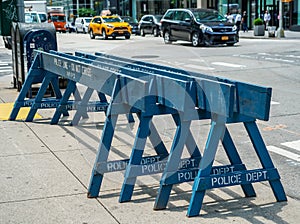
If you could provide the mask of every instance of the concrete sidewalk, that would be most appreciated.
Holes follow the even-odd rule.
[[[284,33],[284,37],[280,38],[277,37],[277,32],[276,30],[275,37],[269,37],[269,35],[268,31],[265,31],[265,35],[263,36],[254,36],[254,32],[255,31],[251,30],[244,32],[242,30],[239,32],[239,36],[240,38],[253,39],[270,39],[275,40],[296,39],[300,39],[300,32],[285,30]]]
[[[181,184],[174,187],[166,210],[153,211],[153,206],[159,185],[160,175],[139,177],[135,189],[131,203],[117,203],[123,180],[123,173],[111,173],[106,175],[98,199],[87,199],[87,188],[105,118],[103,113],[90,113],[90,118],[82,121],[79,126],[69,126],[73,113],[66,117],[57,125],[49,125],[54,110],[38,110],[43,119],[37,119],[33,122],[13,121],[0,121],[0,181],[0,223],[103,223],[108,224],[113,223],[238,223],[298,223],[300,218],[299,212],[300,208],[299,202],[290,197],[287,202],[276,202],[269,184],[264,182],[253,184],[258,197],[253,198],[245,198],[239,186],[208,190],[205,197],[200,216],[192,218],[185,217],[191,195],[192,183]],[[113,145],[112,154],[110,158],[114,160],[129,157],[137,128],[137,124],[128,124],[124,116],[118,122]],[[13,102],[19,93],[11,85],[11,76],[0,77],[0,97],[2,103]],[[167,116],[161,120],[154,120],[164,141],[169,148],[175,129]],[[149,156],[153,151],[149,143],[146,152]],[[200,127],[194,126],[195,130]]]

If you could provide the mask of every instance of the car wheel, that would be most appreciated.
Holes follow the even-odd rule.
[[[234,46],[234,43],[227,43],[227,46]]]
[[[153,33],[154,36],[157,37],[159,36],[159,33],[158,28],[154,28]]]
[[[90,35],[90,37],[91,39],[95,39],[95,36],[92,29],[91,29],[89,33]]]
[[[195,32],[194,34],[193,32],[192,39],[192,45],[195,47],[199,46],[200,42],[199,38],[199,34]]]
[[[145,36],[145,32],[144,29],[140,29],[142,30],[140,32],[141,36]]]
[[[164,40],[165,44],[171,44],[172,42],[170,39],[170,35],[169,31],[166,31],[164,34]]]
[[[103,39],[107,40],[108,38],[108,37],[105,30],[103,28],[102,33],[102,35]]]
[[[130,35],[126,35],[125,38],[126,39],[130,39]]]
[[[77,35],[79,33],[77,27],[76,30]]]

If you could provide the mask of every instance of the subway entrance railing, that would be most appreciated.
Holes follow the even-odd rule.
[[[55,112],[51,120],[51,124],[58,124],[61,115],[68,116],[68,110],[75,109],[76,113],[71,124],[76,125],[82,117],[87,117],[87,112],[105,112],[106,117],[88,190],[88,198],[98,197],[105,173],[125,171],[119,202],[130,201],[133,194],[136,181],[139,176],[162,173],[159,190],[154,205],[155,210],[166,208],[173,185],[185,182],[193,181],[193,187],[187,216],[197,216],[200,212],[206,189],[240,185],[246,197],[256,196],[252,183],[264,181],[268,181],[277,201],[286,201],[287,199],[277,170],[274,166],[261,135],[256,124],[257,119],[267,121],[269,117],[271,94],[271,88],[186,71],[170,67],[127,59],[120,57],[98,53],[92,54],[77,52],[73,55],[52,51],[48,53],[37,51],[36,56],[10,116],[10,120],[15,120],[20,108],[26,106],[31,108],[26,121],[32,121],[38,109],[55,108]],[[134,120],[132,114],[136,114],[139,121],[138,128],[130,157],[122,160],[108,161],[111,146],[118,118],[122,114],[127,114],[129,123]],[[261,166],[251,170],[247,169],[240,156],[227,127],[227,124],[243,123],[253,145],[253,153],[258,156]],[[171,115],[176,126],[176,130],[172,145],[168,150],[153,122],[153,117],[167,114]],[[202,155],[196,141],[193,137],[190,129],[192,120],[207,120],[211,122],[210,128]],[[219,166],[212,166],[220,141],[231,164]],[[26,100],[26,94],[36,76],[42,76],[43,80],[35,98]],[[58,88],[57,79],[59,75],[69,80],[66,90],[63,92]],[[147,139],[152,143],[155,155],[151,156],[143,156]],[[54,88],[55,98],[45,98],[44,94],[50,83]],[[85,85],[87,89],[82,97],[77,90],[76,84]],[[99,101],[91,101],[91,94],[96,91],[99,97]],[[185,145],[190,156],[186,158],[181,158]]]

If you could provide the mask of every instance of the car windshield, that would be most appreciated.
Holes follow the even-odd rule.
[[[53,15],[52,17],[51,15],[51,20],[54,22],[65,22],[66,20],[65,16],[61,15]]]
[[[138,23],[137,19],[135,19],[131,17],[124,17],[122,18],[125,22],[132,23]]]
[[[108,23],[115,22],[121,22],[122,20],[118,17],[111,17],[107,18],[103,18],[104,22]]]
[[[216,11],[194,11],[193,13],[195,17],[198,22],[212,22],[216,21],[218,22],[222,22],[226,21],[226,18]]]
[[[86,23],[90,23],[91,19],[90,18],[86,18],[88,19],[85,19]]]
[[[25,13],[25,23],[39,23],[38,16],[38,14],[36,13]]]

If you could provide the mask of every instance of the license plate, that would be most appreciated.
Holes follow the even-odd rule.
[[[228,40],[229,39],[228,36],[223,36],[222,35],[221,40]]]
[[[120,34],[124,33],[122,32],[124,31],[119,31]]]

